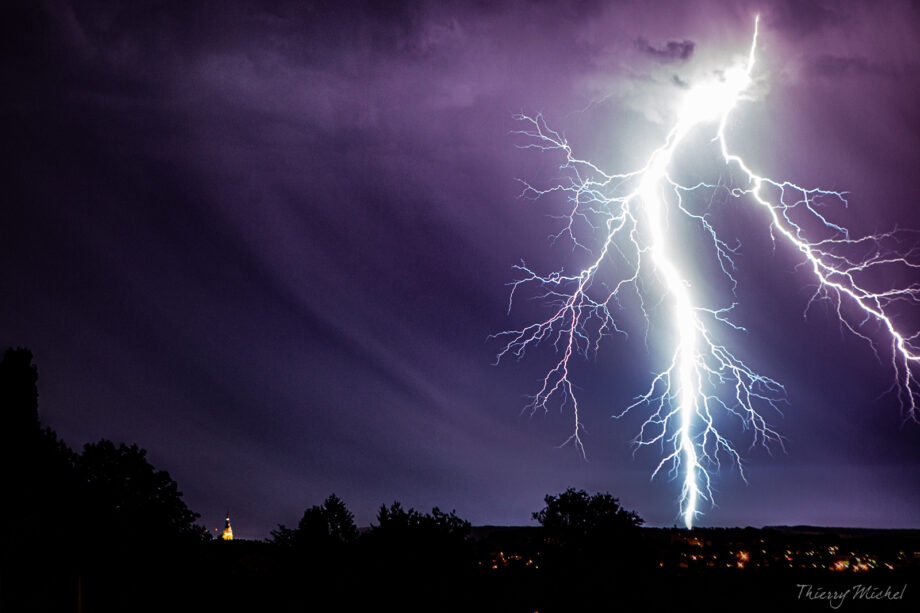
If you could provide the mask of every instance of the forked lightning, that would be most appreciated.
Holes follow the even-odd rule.
[[[670,361],[638,398],[619,415],[643,407],[651,413],[635,439],[638,446],[661,445],[665,451],[652,476],[664,469],[682,480],[679,513],[688,529],[692,527],[703,501],[713,502],[711,474],[725,457],[737,464],[744,479],[740,455],[717,428],[717,421],[728,412],[752,430],[755,444],[783,444],[780,435],[769,426],[761,411],[777,409],[786,394],[782,384],[751,369],[713,333],[722,325],[744,331],[728,319],[734,305],[712,309],[691,283],[690,259],[678,252],[673,216],[681,214],[700,226],[731,288],[735,289],[735,248],[720,237],[708,214],[697,213],[688,200],[721,189],[742,203],[758,206],[775,242],[791,246],[814,275],[816,290],[811,300],[829,300],[842,326],[865,341],[878,353],[878,345],[888,344],[895,389],[905,419],[919,421],[920,394],[916,372],[920,363],[920,332],[905,332],[896,325],[893,310],[899,302],[920,303],[919,284],[881,290],[863,280],[876,269],[894,266],[917,270],[916,252],[899,253],[896,233],[855,238],[821,211],[831,204],[847,205],[844,193],[777,181],[758,175],[729,146],[726,129],[731,112],[752,89],[759,20],[755,20],[753,38],[748,55],[710,80],[686,91],[673,128],[640,170],[610,175],[593,163],[577,158],[565,138],[547,126],[542,116],[518,116],[528,127],[518,133],[529,139],[523,147],[562,152],[567,180],[544,190],[526,184],[525,195],[537,197],[556,191],[567,195],[569,206],[560,235],[593,254],[587,266],[575,273],[539,274],[523,263],[515,267],[522,275],[512,283],[509,311],[517,289],[534,285],[537,295],[554,305],[548,319],[497,335],[506,341],[497,358],[522,357],[527,350],[544,341],[553,344],[560,356],[529,405],[529,410],[547,409],[552,402],[571,407],[575,426],[568,440],[584,454],[582,421],[570,371],[573,355],[595,353],[602,337],[621,331],[613,315],[626,291],[634,291],[647,321],[649,296],[654,291],[668,313],[666,329],[673,342]],[[688,136],[707,129],[738,185],[682,184],[673,177],[675,157],[687,154]],[[599,247],[590,252],[580,228],[589,228],[588,236],[601,237]],[[609,274],[625,269],[612,283]]]

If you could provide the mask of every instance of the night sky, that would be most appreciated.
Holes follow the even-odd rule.
[[[554,357],[549,345],[521,360],[492,365],[501,344],[488,335],[532,323],[546,308],[525,301],[506,313],[512,266],[522,260],[543,273],[584,260],[568,243],[549,241],[565,208],[564,198],[522,199],[520,179],[547,186],[560,178],[558,155],[522,149],[514,114],[540,112],[583,155],[610,171],[634,170],[664,137],[681,90],[748,49],[755,11],[763,15],[756,96],[733,115],[729,138],[753,168],[772,177],[849,192],[850,209],[828,213],[858,234],[920,226],[920,9],[908,2],[515,2],[359,4],[304,2],[167,3],[53,1],[6,3],[0,25],[3,145],[0,220],[0,344],[29,346],[39,367],[40,417],[75,448],[104,437],[145,447],[154,466],[169,471],[206,527],[216,528],[229,508],[237,536],[262,539],[276,523],[295,524],[304,510],[335,491],[367,526],[381,503],[453,510],[475,524],[527,524],[546,494],[573,487],[610,492],[654,526],[678,524],[679,481],[651,477],[659,451],[630,447],[642,417],[610,418],[644,390],[663,357],[653,329],[647,350],[638,322],[624,316],[630,338],[609,338],[595,359],[575,362],[588,461],[568,445],[572,415],[565,410],[531,415],[521,412]],[[740,200],[719,205],[726,230],[741,240],[737,322],[749,329],[730,338],[746,362],[787,386],[788,406],[764,415],[786,439],[786,450],[748,449],[750,434],[726,423],[745,460],[748,485],[727,465],[715,480],[718,507],[703,507],[702,526],[797,524],[920,528],[920,425],[902,422],[883,345],[879,362],[867,344],[842,330],[825,304],[804,311],[815,284],[786,247],[772,248],[764,219]],[[898,322],[906,329],[920,329],[917,311],[905,311]]]

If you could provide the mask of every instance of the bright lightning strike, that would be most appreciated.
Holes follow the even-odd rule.
[[[704,229],[724,274],[735,289],[733,249],[719,236],[707,215],[695,213],[685,205],[685,197],[706,190],[725,190],[733,197],[761,208],[774,241],[791,245],[814,275],[817,288],[811,300],[829,300],[843,327],[867,342],[879,356],[867,327],[877,324],[889,342],[895,390],[905,419],[920,421],[920,386],[916,373],[920,362],[920,331],[908,336],[896,324],[892,308],[899,302],[920,304],[920,285],[878,291],[862,279],[867,271],[894,265],[917,269],[916,250],[898,255],[895,233],[852,239],[846,229],[828,220],[818,209],[833,201],[846,205],[845,194],[758,176],[729,146],[725,129],[731,112],[752,88],[758,29],[757,19],[748,56],[715,80],[696,86],[687,93],[673,128],[641,169],[622,174],[608,174],[594,164],[576,157],[565,138],[548,127],[541,116],[517,116],[529,126],[519,133],[531,139],[526,148],[560,151],[568,180],[545,190],[526,185],[525,195],[538,197],[554,191],[567,194],[571,206],[560,235],[586,250],[575,229],[585,222],[604,236],[592,262],[573,275],[560,271],[541,276],[524,264],[515,267],[523,276],[512,284],[509,311],[516,291],[524,285],[537,287],[539,296],[555,305],[550,316],[541,322],[499,334],[507,342],[496,358],[522,357],[528,348],[550,341],[561,355],[527,408],[547,410],[549,403],[571,404],[575,429],[567,440],[583,453],[582,423],[569,369],[574,355],[595,352],[602,337],[621,331],[612,315],[625,291],[635,291],[647,322],[646,295],[639,278],[656,280],[668,310],[674,346],[669,365],[653,378],[646,392],[618,416],[643,406],[651,413],[635,439],[638,446],[661,445],[665,452],[651,477],[663,469],[683,480],[679,504],[683,523],[691,529],[702,501],[712,502],[711,474],[727,456],[743,471],[738,452],[716,427],[718,414],[731,413],[753,432],[755,444],[783,443],[758,410],[764,407],[777,409],[786,392],[780,383],[751,369],[714,336],[721,325],[744,331],[728,319],[732,307],[708,308],[688,280],[687,258],[676,252],[668,214],[681,213]],[[673,160],[692,132],[702,129],[711,130],[725,164],[741,178],[739,187],[705,184],[683,185],[672,177]],[[599,281],[600,270],[617,262],[628,262],[627,273],[614,283]]]

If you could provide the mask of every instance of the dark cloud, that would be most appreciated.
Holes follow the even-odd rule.
[[[695,47],[695,43],[689,40],[677,41],[668,41],[664,45],[656,47],[652,45],[644,38],[641,37],[635,40],[635,47],[642,53],[652,57],[658,61],[665,63],[686,61],[692,57]]]
[[[597,360],[578,362],[590,465],[570,449],[554,449],[567,436],[568,412],[522,419],[520,412],[552,351],[494,368],[493,332],[527,323],[540,307],[523,303],[505,317],[511,269],[522,257],[541,270],[555,270],[581,253],[545,237],[558,232],[562,200],[521,201],[516,177],[549,184],[559,176],[559,157],[515,149],[513,112],[540,109],[577,149],[611,170],[632,167],[662,135],[662,124],[645,121],[642,109],[716,66],[697,64],[746,47],[750,4],[689,3],[523,2],[510,3],[361,2],[13,2],[0,22],[0,108],[5,140],[0,217],[0,343],[32,347],[41,370],[41,416],[74,446],[105,436],[139,443],[176,478],[206,522],[237,508],[242,536],[263,537],[276,522],[288,522],[335,490],[366,524],[382,501],[454,508],[477,523],[527,522],[545,494],[571,486],[609,489],[657,525],[673,523],[676,483],[648,481],[655,453],[629,455],[637,424],[608,417],[646,387],[654,361],[640,334],[610,341]],[[841,341],[839,331],[819,316],[801,317],[808,290],[769,293],[770,287],[789,287],[794,262],[777,262],[767,232],[753,216],[739,225],[749,259],[739,263],[750,333],[740,342],[788,388],[792,405],[776,426],[790,441],[788,456],[745,455],[754,476],[749,490],[730,473],[720,480],[720,506],[705,517],[716,525],[796,521],[785,510],[800,490],[797,469],[802,461],[826,463],[827,499],[809,503],[809,521],[829,506],[869,524],[916,522],[917,491],[893,476],[856,497],[846,488],[849,468],[873,475],[873,457],[913,467],[917,462],[914,430],[896,431],[896,409],[874,398],[890,384],[862,345]],[[851,214],[918,227],[910,173],[917,164],[917,111],[904,81],[874,78],[878,66],[903,65],[904,40],[853,51],[827,4],[777,4],[783,31],[824,29],[835,35],[816,52],[789,39],[763,66],[782,68],[787,58],[818,57],[806,70],[848,75],[854,96],[800,99],[777,78],[769,97],[741,108],[729,128],[757,162],[808,185],[829,183],[853,191]],[[877,33],[887,24],[869,14],[859,27]],[[593,83],[607,102],[585,107]]]

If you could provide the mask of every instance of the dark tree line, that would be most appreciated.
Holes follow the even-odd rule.
[[[51,539],[60,544],[83,540],[114,545],[125,545],[145,541],[200,540],[207,537],[205,529],[195,524],[199,516],[186,506],[176,483],[166,471],[156,470],[146,458],[146,451],[136,445],[116,444],[108,440],[85,444],[79,453],[70,449],[50,427],[42,427],[38,414],[38,373],[29,349],[11,348],[4,353],[0,368],[0,468],[6,504],[0,506],[4,544],[23,542],[30,544]]]
[[[296,528],[291,529],[280,523],[277,529],[271,531],[270,542],[285,547],[310,548],[323,548],[350,543],[356,539],[358,533],[353,514],[349,511],[342,500],[332,493],[322,505],[309,507],[304,513]]]
[[[78,453],[65,444],[50,427],[43,426],[39,418],[38,372],[29,349],[11,348],[4,352],[0,366],[0,555],[0,610],[76,610],[76,606],[90,610],[138,609],[130,600],[130,592],[139,590],[144,577],[155,577],[161,560],[209,537],[204,528],[195,524],[199,516],[187,507],[175,481],[164,471],[155,469],[146,458],[146,451],[136,445],[116,444],[108,440],[85,444]]]
[[[609,495],[570,490],[545,498],[545,508],[533,514],[540,527],[517,533],[474,538],[470,521],[436,507],[425,513],[397,502],[381,505],[371,527],[359,531],[345,502],[334,494],[306,510],[295,526],[278,525],[266,542],[244,541],[202,543],[210,538],[185,503],[177,485],[167,472],[155,469],[139,446],[103,440],[73,450],[39,419],[38,372],[28,349],[8,349],[0,362],[0,490],[0,611],[237,610],[313,610],[318,603],[332,602],[342,611],[394,607],[403,611],[534,610],[553,601],[552,586],[561,583],[593,587],[609,580],[610,571],[620,572],[634,550],[642,520]]]
[[[365,538],[369,540],[406,542],[415,540],[428,543],[441,543],[452,540],[460,542],[467,538],[471,527],[469,522],[458,517],[455,511],[445,513],[435,506],[430,513],[423,513],[412,508],[404,509],[400,502],[396,501],[389,506],[381,505],[377,515],[377,523],[370,526]],[[322,505],[312,506],[306,509],[296,528],[289,528],[282,524],[272,531],[268,542],[287,547],[318,548],[348,544],[357,540],[358,534],[353,515],[338,496],[331,494]]]
[[[452,511],[447,514],[436,507],[428,513],[405,507],[399,502],[380,506],[374,523],[359,532],[344,501],[333,493],[322,504],[308,507],[295,527],[280,525],[272,532],[268,543],[289,554],[283,566],[292,584],[309,576],[324,594],[338,600],[342,610],[378,609],[381,603],[395,603],[400,610],[449,611],[499,611],[568,610],[578,599],[609,598],[611,586],[631,589],[636,570],[648,566],[641,554],[641,517],[622,507],[617,499],[606,493],[589,494],[581,490],[569,489],[559,494],[546,496],[544,508],[532,514],[539,528],[500,530],[474,538],[471,524]]]

